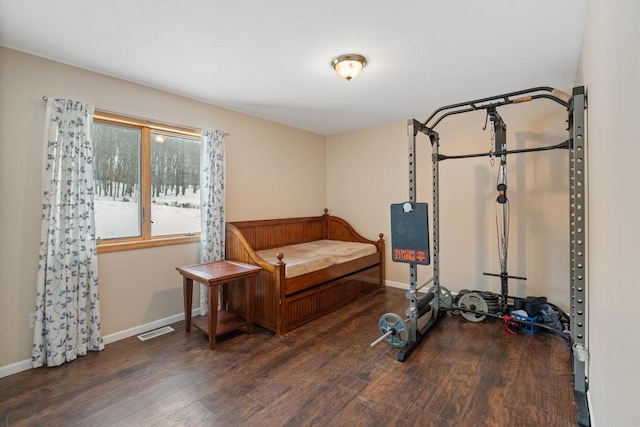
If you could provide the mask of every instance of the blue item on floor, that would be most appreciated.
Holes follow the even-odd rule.
[[[531,334],[535,333],[540,328],[533,324],[539,321],[539,317],[529,317],[524,315],[523,313],[527,313],[522,310],[518,310],[516,311],[511,311],[510,314],[514,319],[522,321],[523,322],[519,322],[522,331],[526,333]]]

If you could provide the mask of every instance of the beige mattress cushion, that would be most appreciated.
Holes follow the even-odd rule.
[[[283,261],[286,263],[285,272],[286,277],[290,278],[326,268],[338,264],[343,263],[376,253],[376,246],[372,244],[355,242],[350,242],[330,240],[321,240],[311,242],[258,251],[257,254],[265,260],[274,264],[278,262],[276,254],[281,251],[284,255]]]

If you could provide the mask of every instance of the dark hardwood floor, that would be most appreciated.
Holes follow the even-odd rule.
[[[393,312],[402,315],[408,306],[403,290],[388,288],[370,298],[352,304],[279,338],[258,326],[253,335],[238,333],[219,339],[216,351],[208,350],[206,336],[198,330],[185,334],[183,321],[172,325],[177,331],[143,342],[134,337],[108,345],[103,352],[93,353],[61,367],[33,369],[0,379],[0,427],[26,425],[60,426],[367,426],[576,426],[576,413],[573,398],[570,352],[563,339],[548,333],[509,335],[498,320],[471,323],[458,316],[447,315],[435,325],[405,363],[396,362],[398,350],[383,343],[372,349],[368,345],[379,336],[377,323],[382,313]]]

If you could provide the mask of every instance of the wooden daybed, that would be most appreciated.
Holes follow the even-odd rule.
[[[282,337],[288,332],[337,308],[384,287],[384,242],[382,233],[377,241],[367,239],[357,233],[351,225],[341,218],[329,215],[326,208],[323,216],[249,221],[226,223],[225,259],[261,266],[263,270],[258,276],[254,309],[254,322]],[[326,266],[308,272],[303,271],[293,272],[295,262],[291,261],[288,267],[288,254],[301,247],[313,257],[320,252],[299,244],[321,245],[325,243],[333,245],[333,241],[358,242],[349,245],[367,247],[372,253],[344,262],[331,259]],[[244,301],[244,287],[228,287],[228,309],[245,312]],[[333,253],[341,250],[329,249]]]

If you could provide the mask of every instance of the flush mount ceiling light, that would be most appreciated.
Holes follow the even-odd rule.
[[[332,62],[332,66],[339,75],[349,81],[359,73],[366,64],[366,60],[363,56],[356,54],[347,54],[336,57]]]

